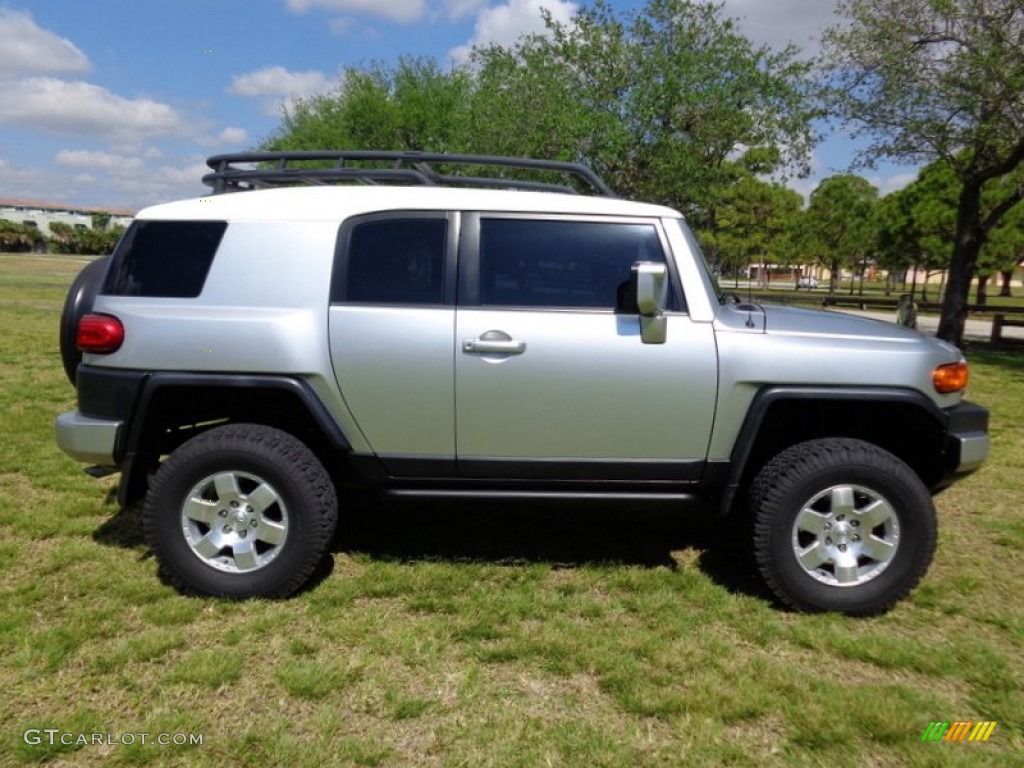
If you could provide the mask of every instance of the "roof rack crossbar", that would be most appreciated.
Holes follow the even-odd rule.
[[[602,179],[588,167],[575,163],[503,156],[364,150],[324,150],[318,151],[247,152],[211,156],[206,163],[213,171],[203,176],[203,182],[218,193],[300,184],[324,184],[333,182],[356,181],[373,184],[387,181],[436,186],[492,187],[577,193],[578,189],[569,184],[522,179],[441,172],[436,166],[476,166],[548,172],[573,180],[598,196],[616,196]],[[296,163],[335,161],[332,167],[295,166]],[[390,161],[390,167],[366,165]]]

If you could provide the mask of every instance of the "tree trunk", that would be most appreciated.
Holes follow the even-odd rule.
[[[1005,270],[1000,273],[1002,279],[1002,283],[999,295],[1001,297],[1012,297],[1011,282],[1014,274],[1014,270]]]
[[[947,287],[943,303],[937,337],[962,347],[970,286],[982,242],[982,235],[980,218],[981,184],[973,179],[966,179],[959,199],[954,249],[949,270]]]
[[[976,303],[983,306],[987,303],[987,286],[990,276],[986,275],[979,275],[977,288]]]

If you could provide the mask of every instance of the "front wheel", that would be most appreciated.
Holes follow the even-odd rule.
[[[753,482],[750,495],[752,517],[754,521],[754,551],[759,570],[771,590],[785,605],[807,612],[836,611],[854,615],[871,615],[886,612],[916,586],[930,565],[936,545],[937,525],[931,495],[916,474],[901,460],[875,445],[854,439],[840,438],[808,441],[785,450],[765,465]]]
[[[286,597],[303,586],[330,545],[337,523],[337,503],[334,488],[323,465],[301,441],[280,430],[256,424],[231,424],[209,430],[182,444],[160,467],[147,494],[143,516],[147,539],[166,579],[182,592],[235,598]]]

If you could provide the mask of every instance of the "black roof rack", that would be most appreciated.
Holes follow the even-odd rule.
[[[579,193],[581,186],[596,195],[614,197],[613,193],[600,177],[583,164],[512,157],[403,151],[324,150],[313,151],[245,152],[210,156],[206,164],[213,170],[202,178],[203,183],[211,187],[214,194],[291,185],[320,185],[351,181],[373,184],[380,182],[437,186],[484,187]],[[442,172],[437,167],[454,165],[499,167],[558,174],[567,180],[575,180],[577,186],[525,179],[512,179],[499,176],[481,176]]]

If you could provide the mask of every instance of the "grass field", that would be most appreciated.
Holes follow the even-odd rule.
[[[936,561],[919,590],[887,616],[866,620],[791,614],[772,605],[739,559],[711,546],[716,528],[671,510],[439,507],[348,505],[332,562],[311,589],[286,602],[232,602],[183,598],[159,581],[136,517],[111,501],[116,479],[93,480],[55,447],[52,424],[55,413],[74,407],[74,393],[60,369],[56,322],[66,286],[81,263],[70,259],[6,255],[0,266],[0,764],[263,766],[837,766],[1024,765],[1024,351],[972,347],[972,398],[992,408],[993,458],[983,471],[938,498],[942,531]],[[923,743],[920,736],[932,720],[993,720],[999,723],[987,743]],[[202,745],[153,745],[160,733],[202,739]]]

